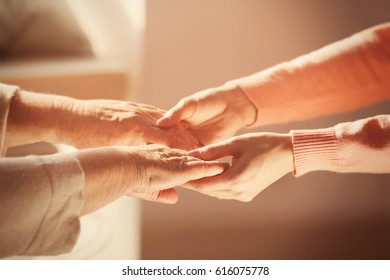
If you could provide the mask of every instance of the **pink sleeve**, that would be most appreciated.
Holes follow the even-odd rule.
[[[262,125],[308,119],[324,115],[344,112],[375,103],[390,97],[390,24],[383,24],[361,32],[350,37],[308,54],[289,62],[283,63],[248,77],[230,81],[240,86],[257,108],[258,113],[256,125]]]
[[[294,163],[295,167],[294,175],[299,176],[311,171],[322,170],[340,172],[390,173],[390,115],[383,115],[348,123],[342,123],[331,128],[312,130],[299,130],[291,131],[293,142]]]

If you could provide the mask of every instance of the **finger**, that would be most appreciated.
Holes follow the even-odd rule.
[[[143,109],[142,111],[138,112],[144,119],[149,121],[150,125],[156,125],[157,120],[162,117],[164,113],[150,110],[147,110]]]
[[[214,176],[222,173],[229,165],[226,163],[222,163],[215,161],[201,161],[197,160],[199,161],[188,161],[184,163],[182,175],[189,179],[187,180],[189,181],[196,180],[202,178]]]
[[[173,138],[176,137],[170,131],[155,127],[151,126],[148,130],[145,137],[147,143],[150,144],[160,144],[166,146],[170,146],[171,142],[173,142]]]
[[[212,144],[195,150],[189,151],[186,155],[191,156],[205,160],[213,160],[229,156],[237,156],[238,152],[236,145],[235,145],[229,140],[227,140],[216,144]]]
[[[180,127],[175,128],[171,129],[171,133],[173,137],[171,137],[172,143],[170,143],[170,147],[172,147],[186,150],[190,150],[196,148],[200,146],[199,140],[186,130]]]
[[[178,194],[176,190],[172,188],[168,189],[159,191],[146,193],[138,192],[134,192],[129,194],[128,196],[139,198],[144,200],[163,203],[170,204],[175,204],[178,200]]]
[[[184,187],[190,188],[197,191],[202,193],[207,194],[211,192],[222,191],[226,190],[231,191],[233,187],[237,186],[237,185],[241,184],[242,177],[244,173],[245,167],[245,163],[241,164],[239,161],[239,163],[231,166],[227,163],[226,163],[224,172],[216,176],[206,178],[202,178],[197,180],[193,180],[185,184]]]
[[[137,103],[133,104],[133,105],[139,108],[146,109],[156,112],[166,113],[166,111],[164,110],[149,104]]]
[[[156,202],[159,202],[169,204],[175,204],[178,200],[178,195],[177,191],[173,188],[169,188],[171,189],[162,190],[158,192],[158,196],[156,200]]]
[[[175,129],[169,130],[163,129],[156,127],[151,127],[148,132],[146,136],[146,142],[151,143],[160,144],[174,148],[184,149],[186,150],[194,148],[199,146],[199,141],[189,133],[184,130]]]
[[[165,113],[165,111],[161,110],[146,109],[145,112],[149,114],[154,118],[158,120],[159,119],[163,117]]]
[[[175,125],[180,122],[180,121],[189,119],[195,112],[196,108],[196,101],[192,99],[183,99],[172,108],[165,113],[164,116],[157,121],[157,125],[161,127],[171,127]]]
[[[228,183],[225,178],[222,174],[211,177],[202,178],[194,180],[193,180],[183,185],[182,186],[189,189],[197,191],[203,194],[207,194],[211,192],[221,191],[222,190],[226,190]]]
[[[218,191],[206,193],[206,195],[220,199],[227,200],[238,200],[238,199],[235,195],[231,190],[220,190],[222,191]]]
[[[198,192],[205,195],[216,198],[221,199],[227,200],[227,199],[231,200],[232,199],[236,199],[234,195],[231,190],[225,190],[227,189],[211,191],[212,190],[204,190],[206,191],[200,190],[196,187],[192,186],[187,186],[187,185],[183,187],[185,188],[194,191]]]

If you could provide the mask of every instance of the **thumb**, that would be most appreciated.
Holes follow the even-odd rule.
[[[196,107],[196,101],[191,99],[182,99],[182,100],[169,110],[158,120],[157,121],[157,125],[160,127],[171,127],[179,123],[180,121],[188,119],[195,113]]]

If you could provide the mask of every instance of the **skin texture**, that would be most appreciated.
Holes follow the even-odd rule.
[[[183,126],[179,125],[163,129],[156,126],[156,122],[165,112],[153,106],[128,102],[111,100],[80,100],[59,96],[20,91],[13,99],[9,113],[5,143],[7,147],[25,144],[40,141],[46,141],[52,143],[68,144],[78,148],[86,148],[116,145],[132,145],[159,144],[182,149],[190,149],[198,147],[198,142]]]
[[[44,141],[55,144],[68,144],[85,150],[77,151],[74,155],[79,161],[85,175],[84,200],[83,214],[91,212],[124,195],[133,196],[147,200],[168,203],[175,203],[179,197],[173,187],[178,186],[191,180],[214,175],[223,171],[224,165],[216,162],[210,163],[187,156],[183,150],[151,146],[144,147],[136,146],[154,143],[188,150],[198,147],[198,140],[192,136],[181,124],[167,128],[156,127],[156,121],[164,115],[164,111],[152,106],[128,102],[109,100],[92,100],[84,101],[61,96],[28,92],[23,90],[16,93],[12,100],[7,121],[7,128],[4,146],[9,147],[40,141]]]
[[[221,174],[210,178],[199,179],[186,184],[186,187],[197,191],[204,194],[222,199],[233,199],[245,202],[249,202],[263,190],[283,176],[293,171],[293,162],[291,138],[290,134],[260,133],[253,133],[237,136],[221,142],[207,146],[188,152],[188,155],[207,160],[215,160],[226,157],[232,157],[232,165]]]
[[[166,128],[171,128],[176,126],[181,122],[185,122],[188,126],[188,131],[198,139],[202,145],[206,145],[224,140],[232,136],[241,128],[251,124],[255,121],[257,113],[255,107],[240,88],[232,84],[228,84],[220,87],[208,89],[194,94],[181,100],[172,108],[166,112],[163,118],[159,119],[157,123],[159,127]]]
[[[85,173],[84,204],[81,213],[86,214],[98,209],[107,204],[124,195],[141,198],[147,200],[172,204],[176,202],[179,197],[173,188],[184,184],[189,181],[219,174],[226,168],[226,164],[223,164],[216,161],[204,161],[194,157],[188,156],[184,150],[174,149],[158,145],[147,145],[149,146],[136,147],[120,146],[89,149],[77,151],[74,155],[79,161]]]
[[[60,130],[60,138],[65,139],[76,147],[80,148],[113,145],[144,145],[153,143],[183,149],[190,149],[198,146],[198,140],[185,130],[180,124],[171,128],[163,129],[157,127],[156,122],[166,112],[162,110],[150,105],[111,100],[93,100],[85,101],[77,100],[74,105],[68,125]],[[82,135],[81,135],[69,124],[73,124],[83,119],[79,125]]]

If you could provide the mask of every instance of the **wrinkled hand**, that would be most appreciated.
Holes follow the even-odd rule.
[[[128,102],[109,100],[89,100],[87,101],[75,100],[71,113],[61,121],[62,125],[58,131],[61,139],[65,139],[65,142],[79,148],[120,145],[131,145],[160,144],[172,147],[184,149],[192,149],[198,147],[198,141],[180,124],[167,128],[161,128],[156,126],[156,121],[163,116],[164,111],[149,105]]]
[[[242,90],[236,86],[231,84],[220,87],[208,89],[194,94],[181,100],[172,108],[157,122],[158,126],[166,128],[176,126],[182,121],[188,124],[188,129],[194,136],[198,138],[201,144],[205,145],[224,140],[232,136],[241,128],[254,122],[256,117],[256,108],[246,96]]]
[[[286,174],[293,171],[293,160],[291,144],[291,136],[287,134],[256,133],[239,136],[189,152],[188,155],[200,158],[206,160],[214,160],[225,157],[232,157],[232,165],[221,174],[213,177],[197,180],[185,185],[186,187],[217,198],[224,199],[234,199],[246,202],[251,200],[264,189]]]
[[[152,201],[174,204],[178,200],[178,195],[174,187],[182,185],[189,181],[220,174],[226,168],[226,164],[223,164],[216,161],[206,161],[186,155],[186,151],[158,145],[149,145],[137,147],[121,146],[94,148],[76,151],[74,155],[78,160],[85,174],[84,201],[82,215],[96,210],[124,195],[136,197]]]
[[[182,185],[192,180],[216,175],[222,172],[227,165],[216,161],[206,161],[186,155],[186,151],[155,145],[150,145],[137,148],[136,155],[137,167],[137,178],[139,178],[138,186],[135,188],[130,188],[128,195],[159,202],[172,203],[176,202],[178,197],[176,192],[173,187]]]

